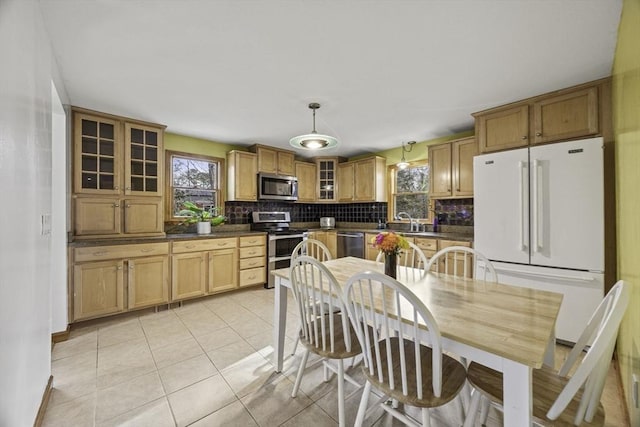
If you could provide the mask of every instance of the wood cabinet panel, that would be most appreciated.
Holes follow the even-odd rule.
[[[500,150],[524,147],[528,145],[529,126],[529,106],[526,104],[506,108],[480,115],[476,117],[476,133],[478,140],[480,153],[491,152]]]
[[[162,196],[163,190],[162,172],[164,168],[163,132],[160,128],[126,122],[125,127],[125,161],[124,165],[125,177],[125,194],[139,196]]]
[[[295,157],[294,152],[284,150],[280,150],[260,145],[256,145],[249,148],[251,151],[257,153],[257,171],[260,172],[293,176],[295,173],[294,161]]]
[[[75,248],[74,253],[75,262],[96,261],[123,258],[131,258],[148,256],[163,255],[168,254],[169,246],[169,242],[163,242],[159,243],[151,243],[127,245],[112,245],[83,247]]]
[[[74,234],[77,236],[90,236],[111,235],[118,234],[121,229],[121,207],[119,198],[76,197],[74,203],[75,207],[74,212]]]
[[[257,155],[253,153],[233,150],[227,154],[227,200],[232,201],[257,201],[257,174],[258,168]]]
[[[316,178],[317,172],[315,163],[295,162],[295,175],[298,180],[298,202],[316,202]]]
[[[169,303],[169,258],[167,254],[163,256],[139,258],[127,261],[128,271],[128,309],[133,309]]]
[[[239,262],[239,269],[242,270],[265,266],[266,264],[266,258],[264,257],[255,257],[251,258],[241,259]]]
[[[598,91],[596,87],[592,87],[538,101],[533,104],[534,128],[533,144],[542,143],[598,134],[599,130],[598,111]]]
[[[242,287],[249,286],[266,282],[266,267],[260,267],[240,271],[239,286]]]
[[[239,252],[240,254],[240,258],[260,257],[264,257],[266,254],[266,247],[264,246],[254,246],[252,247],[244,247],[240,248]]]
[[[337,171],[338,201],[352,201],[354,197],[354,162],[349,162],[347,163],[342,163],[337,165]]]
[[[163,209],[162,199],[158,198],[139,198],[137,199],[126,199],[121,202],[124,204],[124,233],[129,234],[158,233],[162,233],[164,229],[163,214]]]
[[[231,238],[216,238],[192,240],[177,242],[173,242],[172,251],[174,254],[179,253],[225,249],[233,248],[237,247],[238,238],[233,237]]]
[[[264,235],[254,235],[250,236],[243,236],[239,238],[239,246],[242,247],[258,246],[262,246],[266,245],[266,236]]]
[[[452,192],[452,196],[457,197],[472,197],[474,188],[473,173],[473,157],[478,154],[478,147],[475,137],[465,139],[458,140],[451,143],[452,151],[452,179],[453,183]]]
[[[371,242],[372,240],[379,233],[365,233],[365,259],[375,261],[378,255],[379,251],[378,249],[374,248]]]
[[[215,293],[234,289],[238,287],[238,251],[233,247],[232,249],[222,249],[209,252],[208,288],[208,293]]]
[[[295,157],[293,152],[283,151],[277,151],[278,167],[278,174],[285,175],[291,175],[289,176],[295,175],[295,170],[294,161]]]
[[[451,145],[448,143],[429,146],[428,153],[430,168],[430,191],[429,195],[431,198],[446,197],[450,197],[451,195],[452,184],[451,165]]]
[[[195,252],[191,253],[177,254],[172,255],[172,291],[171,300],[174,301],[205,295],[207,289],[206,282],[207,265],[205,261],[206,257],[206,253],[202,252]]]
[[[120,260],[112,260],[79,264],[74,265],[74,293],[73,297],[74,307],[74,320],[96,317],[122,312],[124,308],[124,262]]]

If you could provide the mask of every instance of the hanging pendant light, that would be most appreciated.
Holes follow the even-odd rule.
[[[307,107],[313,110],[313,129],[311,133],[294,137],[290,139],[290,145],[296,148],[311,150],[327,149],[336,146],[338,143],[337,139],[331,136],[320,134],[316,132],[315,125],[315,118],[316,110],[320,108],[320,103],[310,103]]]
[[[402,157],[400,162],[395,165],[400,169],[405,169],[409,166],[409,162],[406,161],[405,156],[405,152],[411,152],[413,145],[417,142],[415,141],[411,141],[407,142],[408,147],[410,148],[406,149],[403,141],[402,146]]]

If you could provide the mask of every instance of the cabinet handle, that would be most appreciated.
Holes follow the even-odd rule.
[[[257,277],[254,275],[252,275],[247,278],[251,279],[255,279]]]
[[[536,135],[537,136],[539,137],[543,135],[542,134],[541,132],[537,132]]]
[[[151,252],[154,250],[150,248],[143,248],[145,249],[141,249],[141,252],[146,253]]]
[[[218,243],[219,246],[224,246],[228,245],[228,242],[221,242],[223,243]]]
[[[115,208],[116,208],[120,206],[118,203],[116,203],[112,206]]]
[[[106,252],[104,251],[98,251],[100,252],[95,252],[91,255],[96,256],[101,256],[106,254]]]
[[[522,136],[521,138],[522,140],[526,140],[527,138],[526,134],[525,136]]]
[[[185,247],[188,249],[194,248],[196,246],[194,245],[186,245]]]

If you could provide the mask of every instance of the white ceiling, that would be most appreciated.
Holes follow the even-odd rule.
[[[308,102],[322,103],[317,115],[316,131],[338,137],[339,147],[323,151],[321,155],[355,155],[399,147],[402,141],[430,139],[473,128],[472,112],[610,75],[622,4],[621,0],[520,0],[364,1],[118,0],[41,0],[43,15],[71,103],[78,106],[164,124],[170,132],[239,145],[261,143],[289,149],[289,138],[312,131],[312,117]]]

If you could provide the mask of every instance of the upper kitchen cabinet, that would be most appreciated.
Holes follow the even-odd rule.
[[[227,153],[227,201],[257,201],[257,167],[258,163],[257,154],[241,151],[233,150]]]
[[[316,183],[317,189],[316,193],[318,202],[336,202],[338,199],[337,187],[338,181],[338,165],[343,159],[336,157],[316,157],[315,160],[317,175]]]
[[[164,126],[91,111],[73,107],[73,171],[74,235],[80,238],[99,237],[118,237],[123,235],[154,236],[163,234],[162,194],[163,190],[163,140]]]
[[[293,151],[281,150],[256,144],[249,149],[256,154],[258,163],[257,170],[259,172],[291,176],[295,175],[294,159],[295,155]]]
[[[317,172],[315,163],[295,161],[295,175],[298,180],[298,202],[316,202],[316,176]]]
[[[473,158],[478,152],[477,143],[475,137],[470,137],[430,146],[428,155],[430,166],[430,197],[437,199],[450,198],[473,197]]]
[[[338,200],[342,202],[344,201],[365,202],[386,202],[386,186],[385,181],[386,163],[386,159],[374,156],[369,158],[338,164]]]
[[[558,141],[603,135],[606,141],[611,140],[610,95],[611,97],[610,79],[606,78],[519,101],[515,103],[475,113],[476,131],[480,152],[484,153]]]

